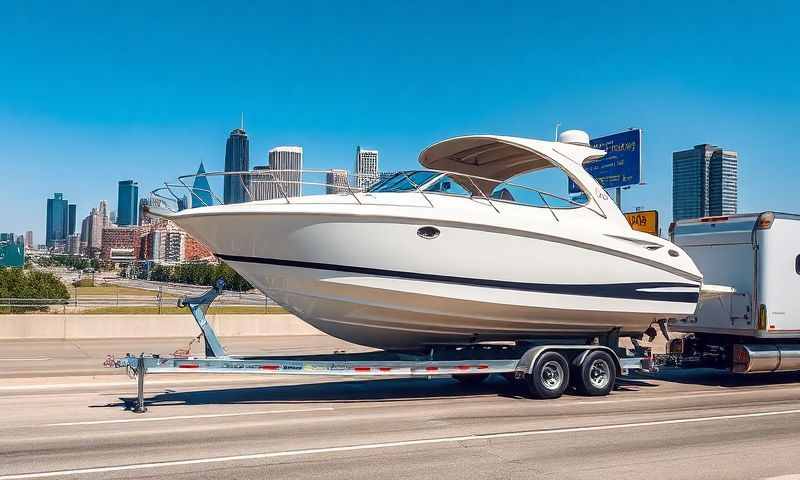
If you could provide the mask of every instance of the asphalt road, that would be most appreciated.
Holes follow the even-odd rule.
[[[585,478],[770,478],[800,473],[800,375],[737,378],[713,371],[666,371],[656,376],[627,380],[608,398],[589,398],[571,395],[547,402],[528,399],[499,377],[479,387],[465,387],[449,379],[392,379],[364,380],[266,376],[150,375],[146,382],[149,413],[137,414],[124,410],[125,400],[135,395],[135,383],[123,375],[98,374],[105,353],[145,350],[167,353],[180,344],[174,340],[118,340],[111,342],[0,342],[0,478],[227,478],[415,478],[537,478],[560,479]],[[238,353],[309,353],[359,349],[327,337],[228,339],[229,349]]]

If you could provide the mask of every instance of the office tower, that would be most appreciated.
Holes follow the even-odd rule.
[[[75,233],[76,225],[76,204],[68,204],[68,235],[72,235]]]
[[[132,180],[119,181],[118,188],[118,200],[116,216],[116,222],[111,222],[121,226],[129,226],[138,224],[138,184]]]
[[[33,232],[29,230],[25,232],[25,247],[29,249],[33,249],[34,245]]]
[[[102,200],[97,208],[93,208],[88,216],[82,224],[82,230],[81,235],[86,243],[86,253],[90,256],[95,256],[100,253],[102,246],[103,230],[111,225],[107,213],[107,201]],[[86,229],[86,234],[82,233],[84,228]]]
[[[206,172],[202,160],[195,176],[192,188],[191,208],[196,208],[206,206],[210,206],[214,204],[212,193],[208,179],[205,175]]]
[[[268,155],[269,169],[273,171],[273,175],[276,181],[275,188],[272,192],[273,198],[302,196],[302,175],[301,171],[303,167],[303,148],[299,146],[280,146],[269,150]]]
[[[276,176],[270,170],[270,166],[254,166],[250,180],[250,189],[253,201],[269,200],[276,198],[283,197],[277,184]]]
[[[225,163],[225,172],[247,172],[249,169],[249,139],[243,127],[233,130],[227,140],[226,146]],[[248,202],[249,177],[246,173],[241,175],[224,175],[224,192],[223,199],[225,204]]]
[[[714,145],[700,144],[689,150],[673,152],[673,220],[733,214],[737,211],[738,177],[738,156],[736,152],[724,150]]]
[[[337,169],[331,169],[326,174],[326,194],[333,194],[343,192],[347,192],[349,183],[348,174],[347,170]]]
[[[356,177],[356,186],[362,191],[367,189],[379,180],[379,176],[378,172],[379,166],[379,154],[377,150],[367,150],[357,146],[354,173]]]
[[[68,234],[69,209],[67,201],[63,199],[63,193],[54,193],[53,198],[47,200],[46,231],[46,244],[48,248],[63,246]]]

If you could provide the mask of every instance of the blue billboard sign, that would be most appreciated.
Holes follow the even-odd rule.
[[[641,166],[642,132],[639,128],[626,131],[590,140],[591,147],[608,152],[605,156],[595,160],[584,162],[584,168],[606,189],[641,184]],[[582,192],[574,182],[569,180],[569,193],[574,195]]]

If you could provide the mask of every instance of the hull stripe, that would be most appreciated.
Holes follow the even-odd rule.
[[[427,281],[463,285],[555,294],[656,301],[687,303],[698,303],[700,286],[698,284],[665,282],[614,283],[608,284],[552,284],[517,282],[498,280],[451,276],[343,265],[267,258],[230,255],[215,253],[218,258],[229,261],[342,272]],[[688,291],[658,290],[663,288],[668,289],[683,288]]]

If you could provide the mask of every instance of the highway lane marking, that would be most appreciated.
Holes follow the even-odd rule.
[[[0,358],[0,361],[44,361],[51,360],[51,358],[49,357],[3,357],[5,358]]]
[[[17,474],[0,476],[0,480],[16,480],[126,471],[152,469],[191,465],[205,464],[304,456],[319,454],[371,450],[423,445],[444,444],[506,438],[540,436],[559,434],[604,431],[667,425],[696,423],[799,414],[800,409],[775,411],[676,419],[606,425],[494,433],[389,442],[295,450],[183,460],[133,464]]]
[[[165,421],[187,419],[216,418],[225,417],[251,416],[258,415],[295,413],[324,411],[333,411],[334,407],[320,407],[316,408],[275,410],[210,414],[183,415],[164,417],[149,417],[126,419],[102,420],[92,421],[69,422],[45,424],[40,426],[46,427],[75,426],[109,424],[142,422]]]

